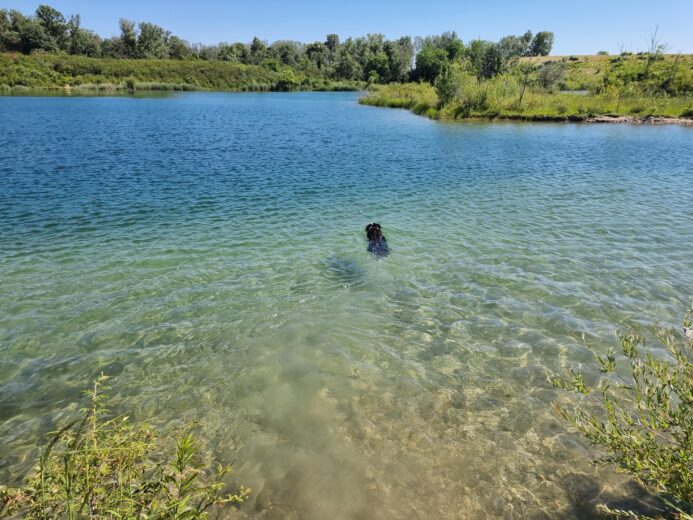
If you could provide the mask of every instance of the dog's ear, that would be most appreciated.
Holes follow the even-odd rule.
[[[374,224],[370,223],[365,227],[365,231],[368,232],[371,228],[372,227],[374,226],[372,225]]]

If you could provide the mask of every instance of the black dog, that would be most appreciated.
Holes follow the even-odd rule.
[[[367,251],[379,257],[383,257],[389,255],[389,248],[385,237],[382,232],[380,224],[376,223],[369,223],[365,229],[368,241]]]

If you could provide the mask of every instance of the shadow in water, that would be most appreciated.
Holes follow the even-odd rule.
[[[351,287],[360,287],[366,284],[367,272],[355,259],[333,255],[320,262],[321,266],[324,270],[328,279],[329,279],[339,286],[346,288]]]
[[[596,479],[585,475],[572,473],[565,476],[561,483],[566,492],[569,504],[563,512],[563,517],[584,520],[599,518],[611,518],[611,516],[601,511],[598,506],[603,504],[613,509],[629,511],[650,517],[665,518],[674,518],[663,513],[665,506],[661,499],[654,495],[634,480],[628,481],[619,488],[617,493],[605,490]]]

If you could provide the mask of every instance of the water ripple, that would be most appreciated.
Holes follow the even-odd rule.
[[[615,327],[630,323],[678,323],[693,294],[693,177],[691,128],[509,124],[441,124],[400,111],[357,106],[354,94],[189,94],[166,98],[0,98],[0,281],[0,475],[19,476],[39,435],[74,413],[82,389],[101,370],[114,377],[114,407],[157,424],[199,419],[206,444],[220,459],[236,461],[237,477],[256,491],[245,514],[257,518],[409,518],[584,517],[601,492],[616,497],[629,491],[623,479],[589,466],[590,451],[553,415],[546,373],[588,359],[579,342],[582,331],[594,336],[599,349],[612,340]],[[369,221],[381,221],[393,253],[384,260],[366,254],[363,227]]]

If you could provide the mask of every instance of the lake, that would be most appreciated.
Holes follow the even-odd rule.
[[[230,94],[188,93],[164,98],[92,97],[0,97],[0,481],[10,482],[29,469],[38,438],[75,415],[82,392],[101,371],[111,376],[112,407],[165,429],[196,420],[204,447],[219,460],[234,463],[234,478],[253,489],[252,500],[241,509],[243,517],[320,519],[421,518],[580,518],[598,501],[633,495],[633,485],[626,478],[589,464],[596,453],[551,408],[557,395],[546,376],[591,360],[580,339],[584,332],[600,350],[616,343],[615,328],[659,322],[679,327],[693,295],[693,129],[675,126],[478,123],[445,124],[397,110],[359,106],[356,93]],[[373,220],[381,224],[392,254],[382,260],[367,254],[363,227]]]

